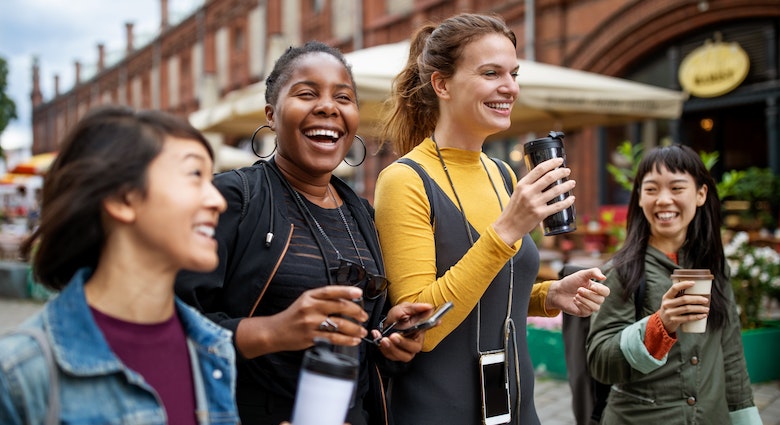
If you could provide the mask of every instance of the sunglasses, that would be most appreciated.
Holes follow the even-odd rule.
[[[366,285],[364,291],[364,297],[372,300],[378,298],[386,289],[388,285],[388,281],[386,277],[379,275],[373,275],[367,272],[365,268],[361,265],[339,257],[339,265],[330,269],[330,273],[335,279],[337,284],[342,284],[354,286],[358,286],[365,281]]]

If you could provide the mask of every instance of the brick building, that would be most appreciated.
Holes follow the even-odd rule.
[[[626,202],[626,195],[608,177],[604,167],[617,145],[626,140],[651,146],[664,141],[680,141],[700,150],[720,152],[721,159],[714,173],[751,166],[770,167],[780,175],[780,124],[778,106],[780,95],[780,0],[298,0],[209,0],[174,27],[168,24],[167,0],[160,0],[161,29],[154,39],[141,47],[134,44],[133,24],[127,23],[127,47],[123,59],[105,67],[103,48],[98,48],[97,74],[86,80],[80,79],[80,63],[76,63],[77,84],[65,94],[56,89],[53,99],[42,99],[37,67],[33,68],[33,153],[55,151],[64,132],[92,106],[107,103],[123,103],[139,108],[158,108],[188,117],[254,85],[260,85],[284,47],[317,38],[347,52],[407,39],[417,26],[428,21],[435,22],[461,11],[499,13],[518,35],[518,57],[608,75],[679,90],[678,70],[688,55],[711,39],[738,43],[750,59],[745,77],[723,93],[689,97],[679,120],[649,120],[621,126],[566,128],[567,151],[577,184],[579,215],[595,215],[601,205]],[[363,195],[371,199],[376,173],[395,157],[385,149],[372,156],[349,178]],[[528,134],[501,135],[485,147],[491,154],[508,160],[522,175],[524,168],[517,155]],[[245,146],[252,132],[231,130],[229,120],[217,132],[210,128],[209,137],[216,145]],[[704,70],[704,82],[726,76],[725,71]],[[369,153],[376,152],[376,140],[369,140]]]

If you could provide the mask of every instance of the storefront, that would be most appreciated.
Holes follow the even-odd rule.
[[[727,22],[694,30],[689,34],[659,48],[639,61],[640,65],[626,74],[626,78],[655,85],[688,91],[691,95],[684,105],[681,119],[668,122],[648,122],[635,125],[628,129],[620,128],[605,129],[604,140],[605,155],[610,155],[623,140],[644,142],[647,147],[657,143],[676,141],[693,147],[697,151],[718,152],[719,160],[712,170],[717,181],[728,170],[743,170],[751,167],[768,168],[780,176],[780,125],[778,104],[780,99],[780,78],[778,66],[780,19],[753,19]],[[603,204],[626,202],[627,194],[611,186],[604,194]],[[740,58],[743,53],[746,61],[743,66]]]

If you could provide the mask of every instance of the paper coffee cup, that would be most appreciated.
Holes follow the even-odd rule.
[[[673,283],[684,281],[694,281],[695,285],[683,291],[686,294],[701,295],[710,298],[712,283],[714,277],[708,269],[676,269],[671,276]],[[706,331],[707,317],[703,319],[684,323],[680,327],[682,332],[691,333],[703,333]]]

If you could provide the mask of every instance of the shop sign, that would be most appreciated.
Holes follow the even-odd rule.
[[[730,43],[707,40],[704,45],[696,49],[684,58],[678,71],[678,76],[680,84],[684,90],[695,96],[702,97],[714,97],[723,95],[735,89],[744,81],[748,73],[750,64],[748,54],[735,42]]]

